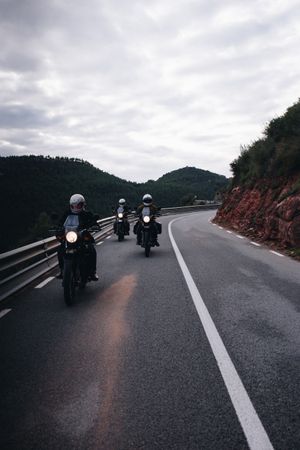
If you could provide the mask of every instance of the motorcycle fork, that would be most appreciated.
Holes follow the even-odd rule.
[[[150,237],[150,229],[147,225],[146,228],[144,225],[142,233],[142,246],[144,246],[149,243]]]

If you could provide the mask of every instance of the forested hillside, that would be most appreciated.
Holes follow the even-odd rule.
[[[234,176],[231,187],[226,194],[222,205],[217,214],[215,221],[221,224],[226,225],[257,239],[284,249],[294,256],[300,256],[300,100],[288,109],[285,114],[270,121],[265,130],[263,138],[244,148],[239,156],[231,165]]]
[[[168,173],[159,178],[157,181],[149,181],[145,184],[139,185],[139,193],[150,192],[157,201],[162,207],[173,206],[180,206],[187,203],[196,195],[198,199],[213,200],[217,191],[224,189],[227,185],[229,180],[224,176],[192,167],[186,167]]]
[[[1,239],[0,252],[22,245],[47,236],[47,231],[51,223],[50,217],[52,213],[62,214],[68,204],[68,200],[73,193],[81,193],[85,196],[89,208],[103,217],[111,216],[111,209],[116,203],[120,197],[124,197],[132,207],[140,203],[142,195],[147,192],[151,193],[158,204],[163,207],[181,205],[186,195],[195,195],[199,198],[208,199],[213,199],[216,192],[227,184],[227,178],[199,169],[186,167],[165,175],[156,181],[150,180],[146,183],[140,184],[123,180],[100,170],[85,161],[65,158],[54,158],[39,156],[27,156],[13,157],[0,157],[0,188],[2,196],[2,210],[0,226]]]
[[[290,176],[300,171],[300,100],[295,104],[287,109],[286,113],[282,116],[272,119],[264,131],[264,137],[243,148],[239,157],[231,163],[231,167],[234,177],[232,182],[236,185],[252,184],[255,180],[266,176],[270,178],[282,176]]]

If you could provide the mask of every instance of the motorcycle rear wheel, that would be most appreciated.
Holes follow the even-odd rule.
[[[71,260],[65,260],[64,263],[63,284],[64,293],[64,297],[65,303],[69,306],[73,305],[75,301],[75,290],[76,282],[73,269],[73,261]]]

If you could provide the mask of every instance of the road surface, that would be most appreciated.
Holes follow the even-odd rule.
[[[1,449],[65,449],[111,449],[116,450],[139,449],[205,449],[270,449],[291,450],[300,448],[300,333],[299,318],[300,296],[300,264],[292,260],[211,223],[214,211],[203,211],[182,216],[162,216],[163,232],[159,239],[161,246],[153,250],[149,258],[145,257],[132,234],[119,244],[114,236],[97,246],[99,282],[89,284],[84,292],[80,292],[75,305],[69,308],[64,304],[61,281],[48,277],[0,304],[1,370]]]

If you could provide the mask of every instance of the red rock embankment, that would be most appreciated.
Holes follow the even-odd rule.
[[[234,229],[249,236],[254,237],[258,240],[274,243],[281,248],[289,248],[300,249],[300,173],[292,178],[262,179],[255,183],[253,187],[238,186],[234,188],[224,196],[222,207],[218,211],[214,221]]]

